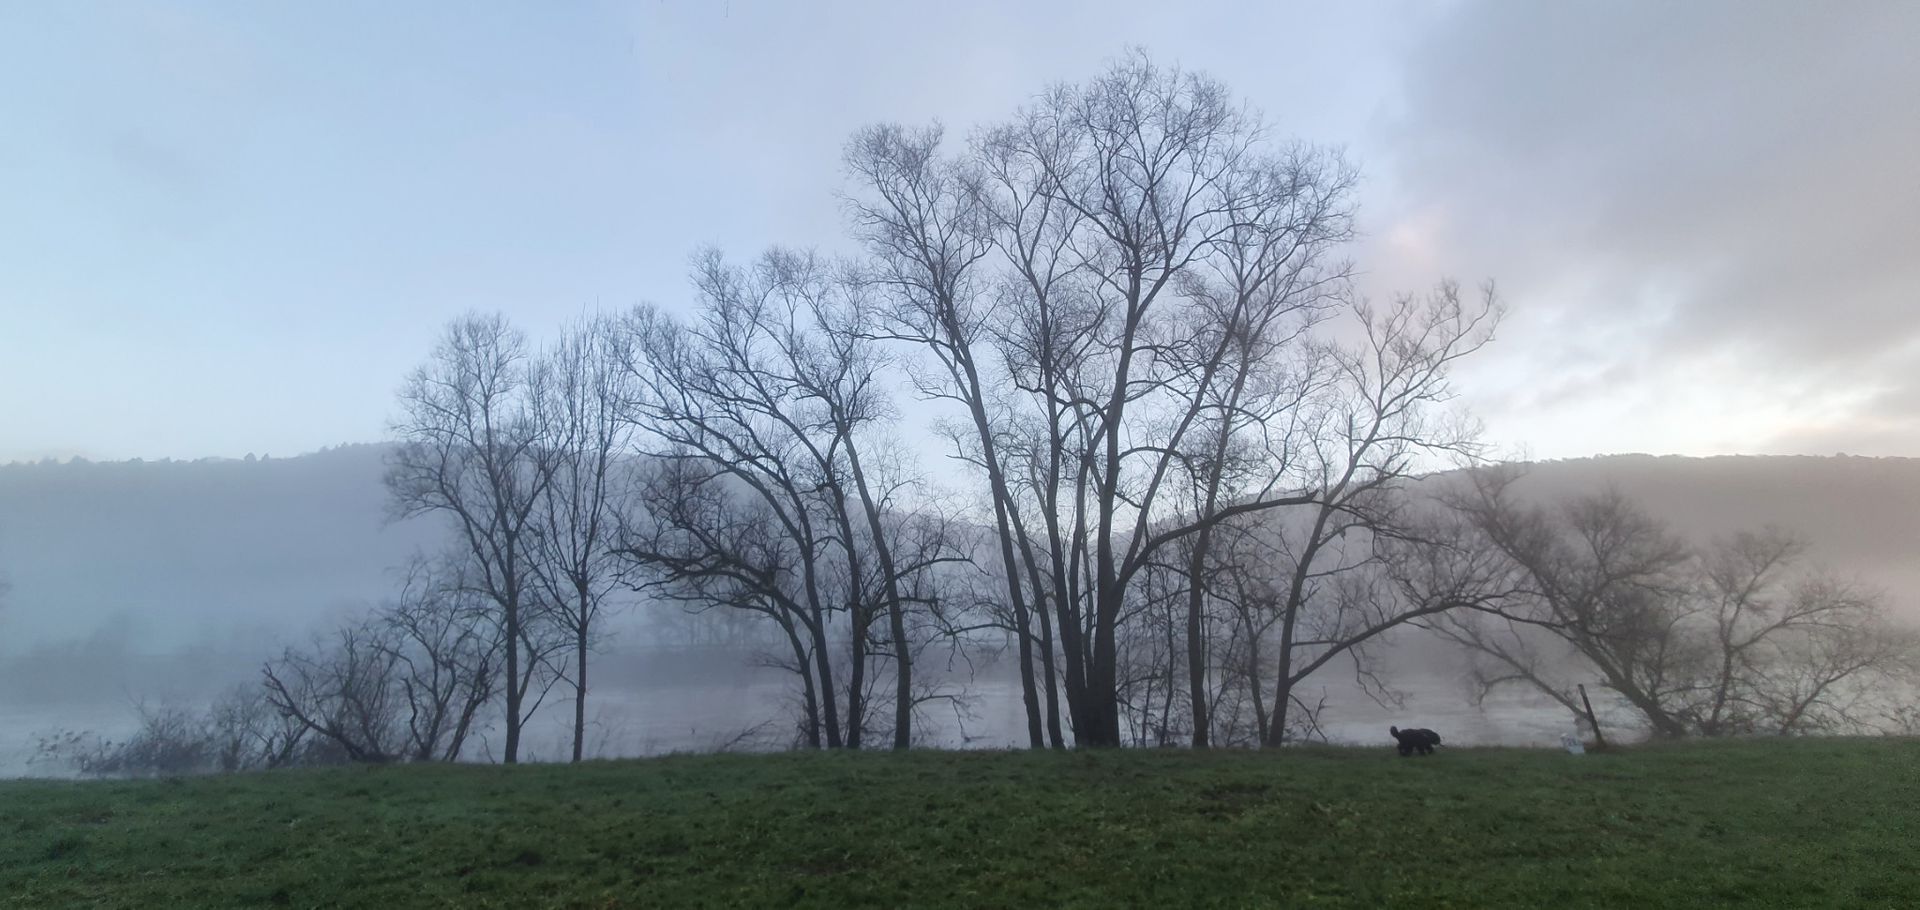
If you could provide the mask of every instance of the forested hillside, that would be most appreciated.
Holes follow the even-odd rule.
[[[393,586],[389,568],[403,564],[415,549],[431,546],[439,533],[431,522],[387,523],[381,445],[352,445],[289,458],[181,462],[43,463],[0,465],[0,568],[14,585],[0,624],[0,654],[104,632],[124,635],[144,650],[166,650],[192,643],[249,639],[307,629],[329,613],[374,601]]]

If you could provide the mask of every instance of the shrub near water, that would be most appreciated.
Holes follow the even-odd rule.
[[[307,734],[298,724],[274,711],[260,690],[243,686],[228,692],[201,712],[175,707],[138,707],[139,725],[125,740],[113,741],[84,731],[54,731],[39,735],[35,764],[62,766],[87,776],[134,777],[245,771],[301,765],[339,764],[347,760],[332,743]]]
[[[0,784],[0,902],[7,906],[536,906],[637,907],[699,905],[1542,907],[1686,906],[1901,907],[1920,882],[1910,851],[1920,804],[1920,745],[1910,740],[1760,740],[1656,747],[1576,757],[1553,751],[1443,749],[1435,757],[1399,759],[1390,747],[1240,752],[798,754],[684,757],[565,766],[416,766],[301,770],[179,780]]]

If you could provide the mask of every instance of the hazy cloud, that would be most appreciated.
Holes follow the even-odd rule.
[[[706,242],[744,253],[768,244],[844,245],[839,156],[849,130],[874,120],[945,121],[954,136],[1005,115],[1053,80],[1085,78],[1129,45],[1219,78],[1272,119],[1278,136],[1345,146],[1362,167],[1360,264],[1375,295],[1422,288],[1441,277],[1498,279],[1513,312],[1497,343],[1466,370],[1467,397],[1502,443],[1550,456],[1611,452],[1850,451],[1920,454],[1920,224],[1919,4],[1904,2],[1360,2],[1334,6],[976,3],[912,11],[873,0],[815,7],[673,4],[523,10],[418,4],[369,13],[344,6],[189,6],[103,16],[82,6],[39,4],[0,9],[0,102],[19,127],[0,143],[0,193],[22,216],[0,226],[0,410],[9,420],[0,460],[56,452],[190,456],[301,449],[378,435],[397,379],[420,358],[445,319],[466,309],[501,310],[536,331],[587,309],[684,300],[686,255]]]
[[[1920,393],[1912,348],[1920,333],[1920,171],[1912,159],[1920,140],[1920,58],[1910,42],[1920,31],[1920,5],[1886,2],[1819,4],[1772,2],[1582,4],[1464,3],[1440,21],[1408,60],[1398,114],[1389,132],[1398,221],[1438,240],[1437,259],[1472,265],[1503,279],[1516,315],[1498,356],[1509,368],[1494,407],[1512,411],[1632,394],[1635,383],[1664,389],[1681,380],[1722,385],[1727,404],[1758,396],[1794,413],[1785,425],[1824,422],[1819,438],[1858,437],[1890,452],[1920,450],[1920,427],[1906,419]],[[1756,423],[1742,433],[1748,449],[1789,445],[1804,432]],[[1836,398],[1856,410],[1835,415]]]

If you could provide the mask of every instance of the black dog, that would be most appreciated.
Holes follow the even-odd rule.
[[[1390,726],[1390,734],[1397,740],[1399,754],[1404,757],[1417,752],[1422,755],[1432,754],[1435,746],[1441,744],[1441,737],[1430,729],[1414,729],[1402,730]]]

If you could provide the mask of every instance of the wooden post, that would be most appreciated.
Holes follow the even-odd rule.
[[[1595,736],[1596,748],[1604,749],[1606,745],[1595,714],[1585,688],[1584,684],[1578,684],[1578,688],[1586,713],[1587,718]]]

